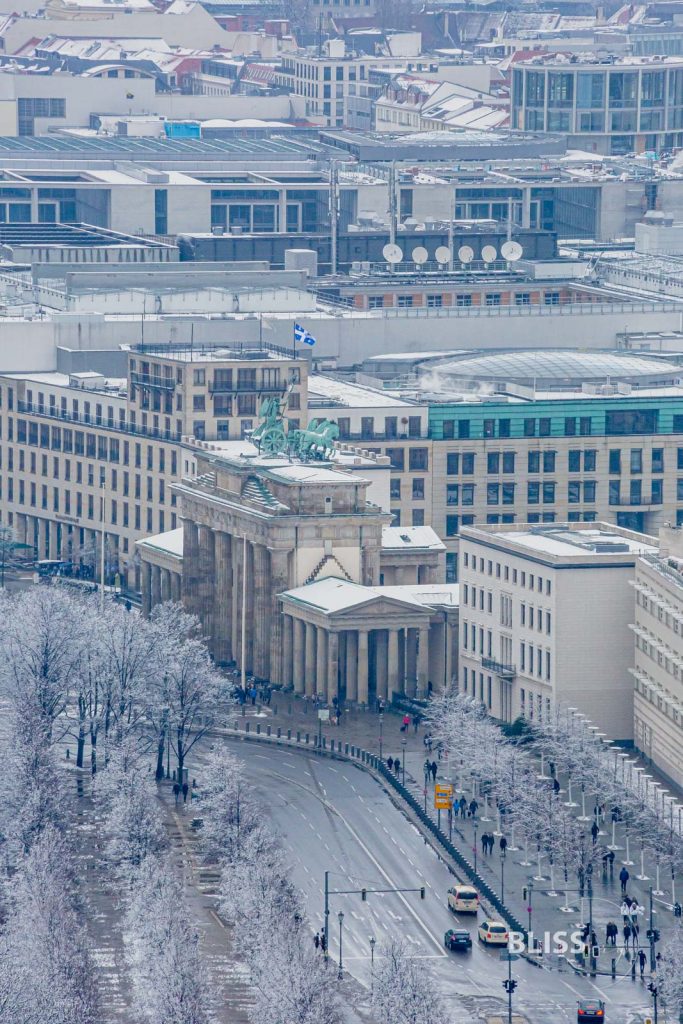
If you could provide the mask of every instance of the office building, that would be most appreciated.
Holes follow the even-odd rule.
[[[660,530],[658,551],[641,555],[636,562],[633,583],[635,594],[635,613],[631,624],[635,645],[635,662],[632,671],[634,682],[634,743],[637,750],[651,762],[659,773],[677,787],[683,787],[683,548],[681,529],[667,526]]]
[[[577,708],[611,739],[630,742],[633,738],[633,645],[628,627],[633,619],[633,592],[630,585],[638,556],[656,554],[656,539],[603,523],[535,526],[524,525],[467,527],[461,539],[460,690],[482,702],[494,717],[510,723],[519,717],[547,720],[557,706]]]

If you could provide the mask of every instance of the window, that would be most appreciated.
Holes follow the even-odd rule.
[[[531,418],[525,418],[524,421],[523,432],[525,437],[534,437],[536,434],[536,423],[535,419]]]
[[[505,505],[510,505],[514,504],[515,484],[511,483],[504,483],[502,486],[502,503]]]
[[[416,508],[412,510],[412,526],[424,526],[424,509]]]
[[[652,462],[652,473],[664,473],[664,449],[660,448],[653,449],[651,454]]]
[[[439,308],[443,306],[443,296],[440,294],[427,294],[427,306],[430,308]]]
[[[588,503],[594,503],[596,500],[596,482],[593,480],[584,481],[584,501]]]
[[[499,505],[499,484],[487,484],[487,505]]]
[[[167,234],[168,230],[168,193],[166,189],[155,189],[154,193],[155,203],[155,233],[161,235]]]
[[[584,472],[596,472],[596,467],[597,451],[594,449],[588,449],[584,451]]]
[[[475,453],[470,452],[462,453],[462,475],[474,475]]]
[[[580,501],[580,481],[570,481],[568,484],[568,504],[578,504]]]
[[[663,500],[663,480],[659,479],[653,479],[651,482],[651,504],[661,504]]]
[[[486,438],[491,438],[495,436],[495,420],[491,419],[485,419],[483,425],[483,436]]]
[[[390,478],[390,498],[396,500],[401,500],[401,483],[400,479],[394,478]]]
[[[413,500],[424,500],[424,478],[413,478],[412,483],[412,496]]]
[[[498,420],[498,437],[511,437],[511,423],[510,419],[505,418]]]
[[[620,481],[609,481],[609,495],[608,500],[610,506],[620,505]]]
[[[550,418],[544,417],[539,419],[539,436],[550,436],[551,432],[551,422]]]
[[[453,439],[455,436],[455,420],[443,420],[442,423],[442,435],[443,439]]]
[[[581,468],[581,454],[580,450],[568,450],[568,472],[579,472]]]
[[[468,439],[470,436],[470,420],[458,420],[458,439]]]
[[[642,449],[631,449],[630,454],[630,470],[631,474],[640,474],[643,470],[643,466]]]
[[[503,473],[506,474],[515,472],[515,452],[503,452]]]
[[[540,486],[538,482],[530,481],[527,485],[527,499],[529,504],[538,504],[540,499]]]
[[[416,470],[428,471],[428,450],[425,448],[411,448],[409,451],[409,468],[411,471]]]
[[[487,307],[500,306],[501,304],[501,297],[500,293],[487,293],[485,299],[485,303]]]
[[[405,450],[402,448],[386,448],[386,454],[390,459],[392,467],[397,470],[402,472],[405,467]]]
[[[206,381],[205,380],[206,373],[205,369],[194,369],[193,374],[193,382],[194,386],[204,386]]]
[[[372,439],[374,436],[374,417],[361,417],[361,438],[366,439]]]
[[[446,501],[447,505],[457,505],[459,501],[459,484],[447,484],[446,493]]]
[[[555,501],[555,483],[543,482],[543,503],[548,504],[553,504]]]
[[[447,475],[457,475],[459,472],[459,468],[460,454],[456,452],[447,453]]]
[[[632,479],[630,482],[630,504],[637,505],[642,504],[642,481],[639,479]]]
[[[489,452],[487,455],[487,474],[499,474],[500,456],[500,452]]]
[[[576,417],[569,417],[565,418],[564,425],[564,432],[565,436],[572,436],[576,435]]]
[[[658,429],[658,409],[637,409],[610,412],[606,412],[606,433],[614,435],[639,434],[647,434],[656,433]]]
[[[474,484],[463,484],[461,490],[461,504],[467,506],[472,506],[474,503]]]
[[[613,449],[609,451],[609,473],[615,475],[621,473],[621,451],[617,449]]]
[[[197,412],[200,411],[205,411],[205,395],[193,395],[193,411]]]
[[[459,517],[456,515],[446,515],[446,533],[447,537],[452,537],[458,535],[458,529]]]
[[[546,473],[555,471],[555,464],[556,452],[553,450],[547,450],[543,452],[543,471]]]
[[[536,473],[540,472],[540,451],[528,451],[528,473]]]
[[[397,304],[399,308],[407,308],[413,306],[413,295],[398,295],[397,300]]]
[[[472,294],[458,294],[456,297],[456,307],[472,307]]]
[[[590,416],[580,417],[580,434],[583,436],[589,436],[592,431],[592,424]]]
[[[529,292],[519,292],[515,294],[515,305],[520,306],[529,306],[531,302],[531,296]]]

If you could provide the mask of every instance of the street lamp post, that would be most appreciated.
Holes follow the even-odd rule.
[[[504,870],[506,855],[505,849],[503,849],[500,855],[501,859],[501,902],[504,906],[504,898],[505,894],[504,883]]]
[[[648,988],[652,996],[653,1000],[653,1014],[654,1024],[658,1024],[658,988],[656,982],[649,982]]]
[[[370,937],[369,941],[371,953],[371,1000],[374,995],[374,953],[376,941],[375,937]]]
[[[380,712],[379,719],[379,755],[381,761],[383,758],[383,716]]]
[[[477,843],[478,827],[478,823],[475,821],[473,825],[474,833],[473,853],[474,859],[474,867],[475,875],[477,872]]]
[[[402,783],[405,788],[405,782],[406,760],[406,750],[407,740],[403,738],[402,743],[402,755],[403,753],[402,762]]]
[[[344,915],[343,911],[339,911],[338,915],[339,925],[339,957],[338,980],[342,980],[343,976],[343,956],[342,952],[343,930],[343,925]]]

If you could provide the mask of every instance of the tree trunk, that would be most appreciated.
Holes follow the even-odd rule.
[[[94,777],[97,771],[97,731],[91,729],[90,739],[91,741],[91,773]]]
[[[157,754],[157,764],[155,776],[157,782],[163,780],[164,776],[164,755],[166,730],[162,729],[159,735]]]
[[[79,730],[77,740],[77,747],[76,768],[83,768],[84,764],[84,754],[86,734],[84,723],[80,722],[79,725]]]

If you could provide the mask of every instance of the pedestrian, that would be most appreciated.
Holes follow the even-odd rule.
[[[640,928],[639,924],[636,922],[631,925],[632,930],[633,944],[635,950],[639,945],[639,932]]]
[[[179,796],[180,796],[181,788],[178,782],[175,782],[173,786],[173,792],[175,800],[175,804],[177,808]]]
[[[553,782],[553,790],[556,795],[559,794],[560,790],[560,784],[558,779],[554,777]]]
[[[615,854],[613,850],[610,850],[607,857],[609,868],[610,880],[613,880],[614,863],[615,859]]]
[[[485,856],[487,852],[488,841],[488,837],[487,833],[483,833],[481,837],[482,852]]]
[[[641,980],[644,976],[646,961],[646,956],[645,951],[641,949],[638,954],[638,958],[640,971]]]
[[[549,763],[549,767],[551,778],[555,779],[556,769],[555,762],[551,761]]]
[[[430,734],[428,732],[424,734],[423,740],[423,744],[426,749],[428,749],[429,745]]]
[[[431,732],[428,737],[427,746],[428,752],[430,753],[432,752],[433,744],[433,738]]]
[[[616,925],[611,921],[606,924],[606,945],[610,945],[614,946],[616,942]]]
[[[619,874],[619,878],[621,885],[621,893],[624,894],[626,893],[626,887],[630,876],[628,871],[624,865]]]
[[[326,938],[324,932],[320,935],[320,947],[322,952],[325,953],[327,950],[327,943]]]
[[[507,840],[504,835],[500,837],[500,844],[501,854],[505,856],[507,845]]]
[[[467,803],[466,799],[463,795],[459,800],[458,805],[460,809],[460,817],[464,819],[466,816],[466,811]]]
[[[400,759],[397,757],[394,761],[394,771],[398,777],[399,773],[401,765]]]
[[[182,785],[183,801],[185,805],[187,801],[187,796],[189,791],[189,787],[187,782],[185,781]]]
[[[620,806],[616,805],[611,808],[611,818],[612,822],[617,822],[621,820]]]
[[[414,733],[417,734],[418,729],[420,720],[419,716],[415,713],[412,720],[414,729]]]
[[[470,801],[469,808],[471,818],[476,818],[476,814],[478,809],[478,802],[474,798]]]
[[[407,713],[403,717],[402,722],[401,731],[405,733],[408,729],[410,724],[410,717]]]
[[[624,923],[628,923],[630,920],[630,900],[628,900],[628,897],[625,897],[620,907],[620,912],[623,918]]]
[[[320,944],[320,937],[318,933],[316,932],[313,939],[314,945],[316,950],[319,950]]]
[[[631,937],[632,932],[631,927],[628,923],[623,926],[624,947],[628,947]]]
[[[251,701],[252,706],[255,706],[257,695],[257,691],[255,685],[252,684],[250,689],[249,694]]]
[[[593,845],[597,844],[597,840],[599,833],[599,827],[596,820],[594,821],[591,827],[591,832]]]
[[[438,770],[438,766],[436,761],[432,761],[430,768],[433,782],[435,782],[437,775]]]
[[[389,771],[391,771],[393,766],[394,762],[393,758],[390,756],[387,760],[387,766]]]

